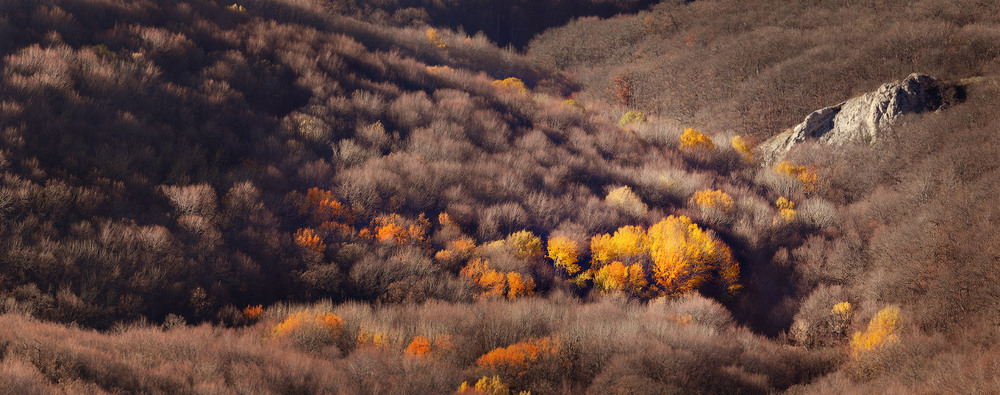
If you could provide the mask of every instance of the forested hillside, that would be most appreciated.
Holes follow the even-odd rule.
[[[998,260],[997,210],[1000,43],[1000,8],[991,3],[951,1],[802,2],[557,0],[529,2],[278,0],[214,1],[10,0],[0,2],[0,386],[5,392],[336,393],[669,393],[904,391],[997,392]],[[754,147],[811,113],[917,71],[937,76],[952,94],[940,110],[899,118],[890,137],[869,145],[825,146],[802,144],[780,161],[765,161]]]

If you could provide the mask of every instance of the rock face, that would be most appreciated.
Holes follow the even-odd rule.
[[[802,123],[772,138],[760,145],[759,150],[763,158],[769,161],[779,159],[796,144],[808,140],[836,146],[852,143],[862,143],[873,144],[880,139],[885,137],[895,120],[902,115],[936,110],[941,107],[943,100],[941,83],[930,76],[913,73],[901,81],[884,84],[875,91],[848,100],[835,106],[823,108],[808,115]]]

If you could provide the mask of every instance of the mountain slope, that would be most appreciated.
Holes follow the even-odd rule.
[[[996,69],[996,26],[987,3],[817,3],[782,5],[719,1],[662,2],[650,11],[604,19],[582,18],[539,35],[525,55],[446,28],[355,18],[365,5],[315,0],[262,0],[231,4],[208,1],[14,0],[5,2],[0,15],[0,235],[0,344],[5,345],[0,384],[49,392],[448,392],[463,388],[551,392],[791,392],[994,389],[984,377],[995,361],[995,193],[997,179],[995,80],[976,76]],[[753,143],[801,120],[808,112],[907,74],[917,65],[966,87],[966,98],[941,111],[901,116],[893,122],[894,136],[864,146],[800,144],[776,164],[765,164]],[[842,51],[872,35],[882,38],[851,54]],[[856,17],[858,26],[837,28],[834,22]]]

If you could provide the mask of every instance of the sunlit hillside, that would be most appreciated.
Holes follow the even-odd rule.
[[[504,1],[200,0],[0,0],[0,393],[691,393],[996,392],[1000,243],[996,197],[999,183],[1000,6],[985,1],[851,1],[797,2],[589,0]],[[764,142],[815,120],[819,111],[873,91],[892,98],[879,138],[846,145],[804,139],[785,154]],[[885,91],[915,71],[933,76],[934,106],[920,106]]]

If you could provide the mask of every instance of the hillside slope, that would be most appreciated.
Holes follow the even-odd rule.
[[[993,109],[1000,87],[984,76],[998,64],[991,4],[928,4],[803,4],[780,8],[726,1],[662,2],[650,11],[604,19],[586,17],[541,34],[524,54],[442,27],[357,19],[365,4],[311,0],[260,0],[229,4],[213,1],[11,0],[0,11],[0,313],[0,388],[33,388],[38,392],[371,392],[532,391],[536,393],[626,392],[755,393],[906,389],[914,391],[997,390],[986,378],[995,366],[997,300],[996,195],[1000,117]],[[764,164],[752,143],[800,120],[811,111],[908,74],[917,66],[966,85],[966,98],[943,111],[904,115],[893,122],[898,138],[880,139],[870,146],[828,147],[802,143],[777,164]],[[887,48],[873,44],[836,62],[814,62],[875,31],[878,24],[922,47],[913,57],[882,56],[870,69],[860,59]],[[833,24],[839,18],[867,15],[855,29],[832,35]],[[782,60],[753,60],[769,44]],[[612,2],[616,10],[635,10],[641,2]],[[930,24],[917,31],[900,13]]]
[[[797,123],[810,111],[841,102],[917,71],[949,82],[975,75],[998,74],[1000,4],[968,0],[942,1],[889,0],[860,3],[846,0],[785,2],[709,0],[705,1],[662,1],[647,11],[608,19],[582,18],[537,36],[529,46],[528,56],[543,64],[573,73],[589,95],[611,101],[622,101],[614,95],[626,84],[631,92],[627,105],[692,124],[711,131],[751,135],[761,141]]]

